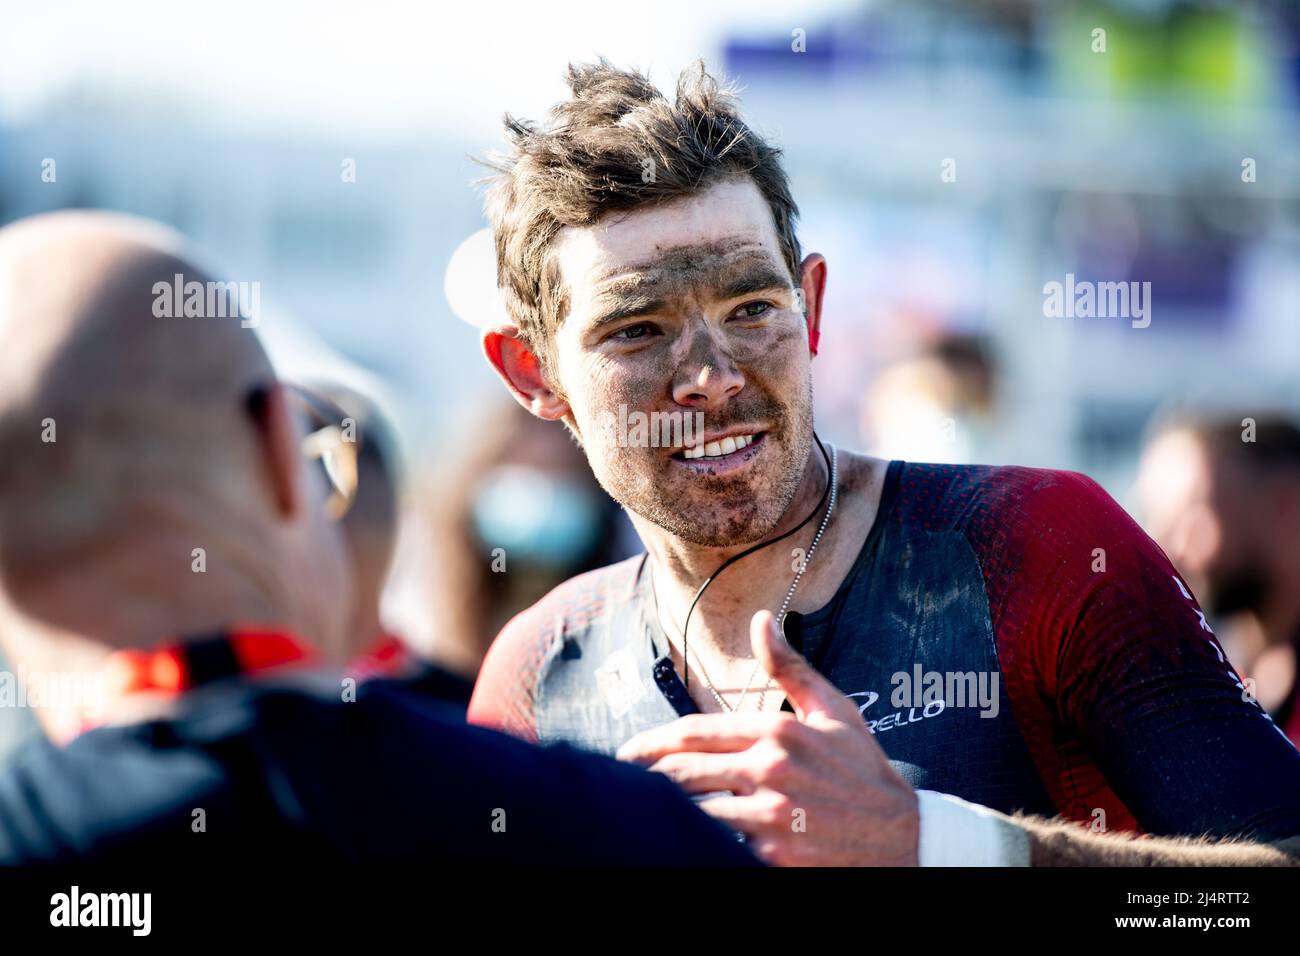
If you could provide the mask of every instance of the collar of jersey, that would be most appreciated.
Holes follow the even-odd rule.
[[[138,693],[157,693],[178,695],[215,681],[296,666],[312,666],[319,658],[313,648],[291,633],[277,628],[257,626],[240,626],[229,630],[170,642],[150,650],[129,649],[111,654],[104,669],[105,689],[109,695],[122,696]]]

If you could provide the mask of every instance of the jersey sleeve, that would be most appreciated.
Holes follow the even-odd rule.
[[[539,626],[539,612],[534,608],[517,614],[506,626],[491,645],[476,681],[467,716],[470,723],[502,731],[529,742],[538,743],[539,737],[535,705],[537,689],[550,640],[550,629]]]
[[[637,555],[624,561],[581,574],[557,586],[542,599],[510,620],[490,647],[475,685],[467,716],[470,723],[499,730],[533,743],[541,742],[539,694],[551,656],[567,641],[585,633],[596,622],[605,622],[611,608],[623,606],[635,599],[635,589],[646,555]]]
[[[1051,477],[1026,488],[1017,516],[1023,552],[998,590],[1020,598],[1020,621],[1002,623],[1023,630],[1010,663],[1019,672],[1020,696],[1037,695],[1051,713],[1052,747],[1081,746],[1143,831],[1165,835],[1239,835],[1270,840],[1300,835],[1300,754],[1254,699],[1227,660],[1198,603],[1163,552],[1098,484],[1085,476],[1067,472],[1037,472]]]

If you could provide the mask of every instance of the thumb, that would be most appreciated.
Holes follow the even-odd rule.
[[[753,652],[760,666],[784,691],[801,720],[806,720],[812,713],[822,713],[839,720],[853,723],[861,721],[857,708],[834,686],[793,649],[780,632],[771,610],[761,610],[751,619],[751,640]]]

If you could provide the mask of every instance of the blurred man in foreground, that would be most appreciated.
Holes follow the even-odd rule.
[[[1238,668],[1250,677],[1249,688],[1296,745],[1300,745],[1300,682],[1297,678],[1297,657],[1300,652],[1300,427],[1281,416],[1211,416],[1175,415],[1157,425],[1142,457],[1137,487],[1151,534],[1203,597],[1215,622],[1249,624],[1237,629],[1238,639],[1224,646]]]
[[[304,430],[289,389],[276,381],[258,340],[235,316],[158,317],[155,285],[209,281],[183,256],[174,236],[144,224],[96,214],[61,214],[23,221],[0,232],[0,635],[31,700],[51,739],[28,744],[0,778],[0,864],[95,860],[241,863],[271,851],[293,861],[328,859],[506,862],[747,863],[753,858],[668,782],[625,766],[562,749],[548,752],[453,722],[434,704],[388,681],[373,681],[358,689],[317,666],[341,663],[349,651],[353,584],[339,531],[325,512],[336,500],[303,456]]]
[[[597,479],[628,511],[649,553],[570,581],[509,624],[488,656],[471,705],[471,718],[538,740],[567,740],[655,767],[698,794],[729,790],[701,806],[745,834],[768,862],[842,865],[1285,862],[1290,859],[1269,846],[1203,845],[1193,840],[1122,840],[1038,818],[1059,815],[1104,831],[1287,841],[1300,837],[1300,755],[1259,707],[1247,700],[1187,589],[1155,545],[1093,480],[1065,471],[891,462],[825,447],[814,432],[810,363],[819,350],[827,264],[820,254],[802,255],[794,227],[797,211],[778,152],[743,122],[730,96],[699,67],[684,72],[671,101],[641,75],[603,63],[569,68],[570,95],[543,125],[507,117],[509,146],[488,199],[509,319],[483,330],[483,352],[514,397],[539,417],[563,423],[581,442]]]

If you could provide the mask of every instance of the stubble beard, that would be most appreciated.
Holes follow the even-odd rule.
[[[707,547],[729,547],[756,542],[771,533],[788,510],[801,485],[812,446],[812,398],[809,384],[790,407],[765,398],[755,414],[727,416],[735,423],[763,420],[770,426],[760,455],[770,457],[775,450],[777,461],[767,463],[761,475],[693,477],[666,459],[661,448],[622,449],[607,463],[607,475],[597,475],[603,487],[620,505],[687,543]],[[676,480],[665,480],[665,473],[677,471]]]

